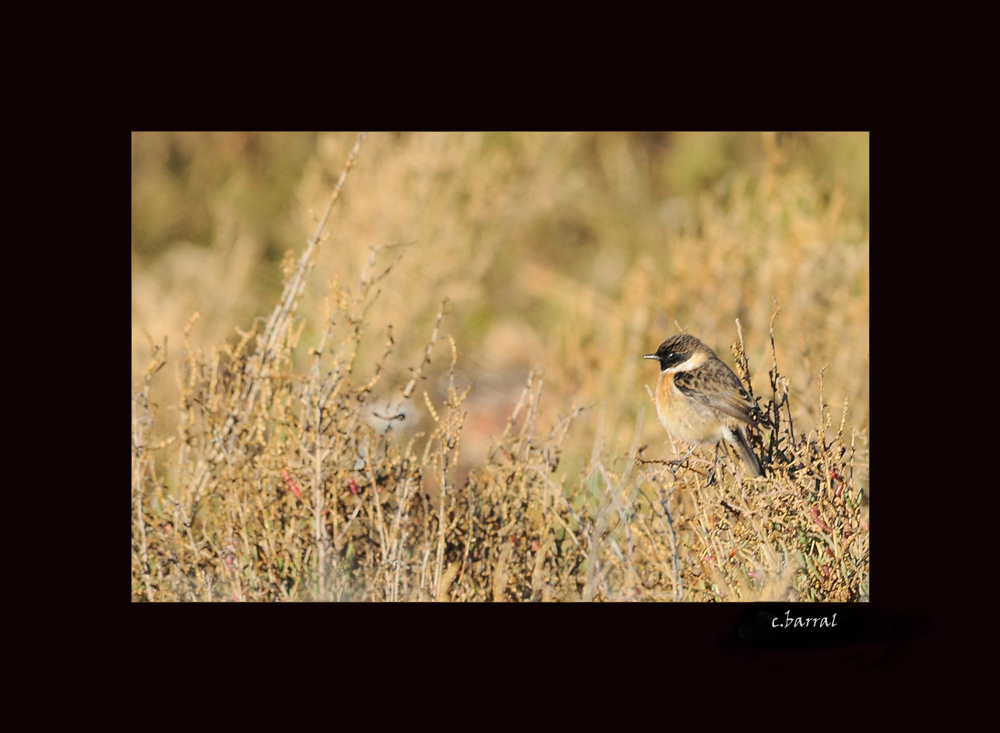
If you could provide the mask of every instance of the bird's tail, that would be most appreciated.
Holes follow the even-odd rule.
[[[729,442],[733,445],[742,460],[746,465],[751,475],[755,477],[759,477],[764,475],[763,469],[756,455],[749,445],[743,432],[742,427],[738,427],[727,431],[732,438]]]

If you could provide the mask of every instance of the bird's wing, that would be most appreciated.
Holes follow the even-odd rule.
[[[728,367],[725,371],[719,370],[708,372],[701,369],[677,373],[674,378],[674,384],[685,395],[747,424],[754,424],[751,411],[752,407],[749,397],[734,373]]]

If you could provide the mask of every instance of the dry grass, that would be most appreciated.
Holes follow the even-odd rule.
[[[132,600],[860,600],[868,597],[868,289],[867,136],[373,135],[363,141],[352,136],[133,136]],[[774,422],[774,430],[755,437],[769,476],[752,480],[728,455],[710,484],[711,450],[698,450],[681,469],[665,462],[680,455],[656,421],[645,385],[655,385],[656,368],[639,358],[681,326],[718,350],[735,341],[732,364]]]

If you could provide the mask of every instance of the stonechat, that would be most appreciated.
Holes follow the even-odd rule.
[[[760,462],[747,442],[745,425],[768,424],[758,406],[752,401],[736,375],[711,349],[698,339],[686,334],[679,334],[666,339],[653,354],[647,354],[642,358],[659,360],[661,370],[655,394],[655,400],[659,421],[671,435],[693,445],[687,456],[700,444],[717,445],[724,440],[734,447],[751,475],[757,477],[765,475]]]

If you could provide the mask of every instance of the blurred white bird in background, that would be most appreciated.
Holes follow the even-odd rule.
[[[382,437],[391,432],[400,441],[411,434],[420,421],[420,415],[415,402],[400,392],[391,397],[376,399],[365,408],[363,415],[365,422],[373,428],[377,434],[375,458],[379,457],[385,450]],[[358,457],[355,462],[354,469],[362,472],[365,468],[367,453],[363,444],[359,440],[358,447]]]

